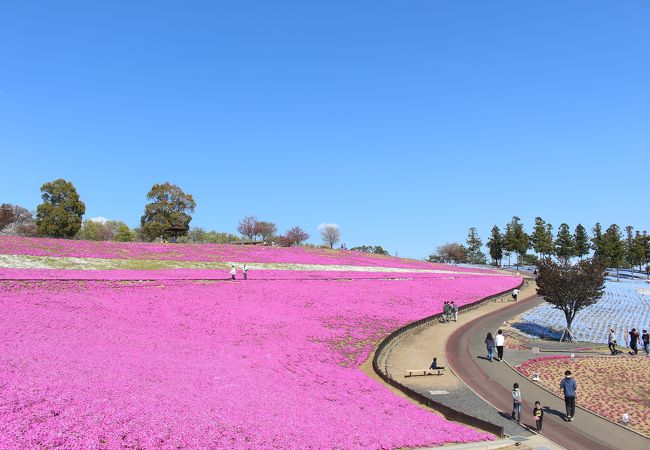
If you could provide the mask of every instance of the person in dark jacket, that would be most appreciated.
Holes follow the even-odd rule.
[[[650,336],[647,331],[648,330],[643,330],[643,335],[642,333],[641,337],[643,344],[644,351],[646,355],[650,354]]]
[[[444,369],[444,367],[440,366],[438,366],[437,359],[438,358],[434,357],[429,369],[429,370],[433,370]]]
[[[567,370],[565,373],[565,378],[563,378],[560,384],[560,388],[563,392],[564,397],[565,401],[566,413],[566,421],[572,421],[575,413],[575,402],[577,390],[577,383],[575,379],[571,377],[571,371]]]
[[[487,352],[487,357],[490,362],[492,362],[494,355],[494,353],[495,343],[491,332],[488,332],[485,341]]]
[[[636,354],[634,355],[638,354],[638,345],[639,333],[635,328],[631,328],[633,329],[629,332],[630,338],[630,345],[631,353]]]
[[[542,425],[544,412],[539,401],[535,401],[535,406],[533,410],[533,415],[535,420],[536,428],[537,431],[540,432],[542,431]]]

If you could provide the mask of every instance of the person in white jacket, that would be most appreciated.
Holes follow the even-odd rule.
[[[497,351],[497,360],[501,361],[503,358],[504,348],[505,338],[502,332],[503,331],[499,329],[496,336],[495,340],[495,344]]]

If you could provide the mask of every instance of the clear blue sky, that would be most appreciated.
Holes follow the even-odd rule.
[[[650,230],[648,193],[650,168],[650,1],[457,1],[174,1],[61,1],[0,0],[0,201],[36,208],[41,183],[62,177],[73,182],[87,206],[87,217],[104,216],[138,226],[149,188],[156,182],[173,182],[195,196],[198,205],[192,225],[234,233],[239,218],[251,214],[277,223],[281,230],[300,224],[319,242],[317,227],[321,222],[339,223],[347,246],[378,243],[399,256],[423,257],[445,241],[464,240],[469,226],[476,226],[484,239],[493,224],[503,225],[516,213],[528,228],[537,214],[554,224],[583,222],[589,229],[597,221]]]

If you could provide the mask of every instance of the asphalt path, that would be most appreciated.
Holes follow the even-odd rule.
[[[559,445],[571,450],[596,450],[605,449],[646,450],[650,448],[650,440],[633,432],[599,417],[577,408],[573,422],[564,421],[565,408],[563,399],[551,394],[533,382],[522,376],[502,362],[491,362],[487,360],[484,340],[488,330],[494,334],[505,321],[543,302],[541,298],[534,296],[513,303],[509,306],[477,318],[458,328],[448,339],[445,351],[447,360],[455,374],[479,395],[501,412],[502,415],[509,417],[512,410],[512,399],[511,392],[513,383],[519,383],[523,398],[522,413],[522,423],[534,428],[532,413],[535,401],[539,400],[545,408],[542,434]],[[577,373],[578,391],[578,400],[580,393],[580,377]],[[507,342],[506,340],[504,359],[508,360]]]

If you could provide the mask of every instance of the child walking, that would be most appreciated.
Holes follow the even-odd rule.
[[[513,401],[513,405],[512,418],[519,423],[521,422],[521,411],[522,401],[521,394],[518,383],[514,383],[512,393]]]
[[[544,412],[539,401],[535,401],[535,406],[533,410],[533,415],[535,420],[536,428],[537,431],[540,432],[542,431],[542,427],[543,417]]]

